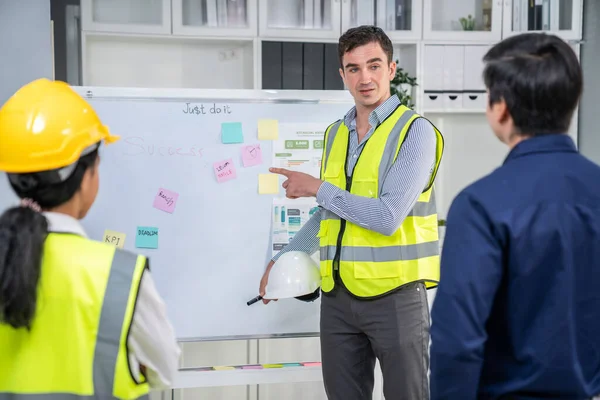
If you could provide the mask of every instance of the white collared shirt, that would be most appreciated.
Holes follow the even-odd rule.
[[[150,273],[146,271],[142,277],[130,332],[128,339],[129,359],[130,366],[136,380],[140,379],[140,365],[145,366],[149,385],[154,389],[165,389],[171,386],[178,367],[180,352],[172,326],[167,318],[166,307],[156,289]],[[79,221],[66,214],[51,212],[43,212],[48,221],[48,228],[50,232],[70,233],[79,235],[88,238]]]

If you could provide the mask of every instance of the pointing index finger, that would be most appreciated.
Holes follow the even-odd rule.
[[[273,167],[269,169],[270,172],[283,175],[287,177],[289,177],[289,173],[293,172],[283,168],[277,168]]]

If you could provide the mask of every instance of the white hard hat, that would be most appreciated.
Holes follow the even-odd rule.
[[[314,293],[321,286],[321,278],[319,266],[308,254],[300,251],[291,251],[285,253],[280,256],[273,266],[269,276],[264,299],[275,299],[292,298]]]

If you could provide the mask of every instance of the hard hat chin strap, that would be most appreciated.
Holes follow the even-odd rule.
[[[310,293],[302,296],[294,297],[297,299],[301,301],[308,302],[312,302],[316,300],[320,297],[320,288],[318,288],[312,293]]]

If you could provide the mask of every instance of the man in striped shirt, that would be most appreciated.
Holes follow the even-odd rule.
[[[325,144],[332,148],[325,151],[321,176],[322,180],[303,173],[276,168],[270,170],[288,177],[283,184],[288,198],[315,197],[320,208],[290,242],[268,265],[260,284],[260,294],[264,295],[271,267],[281,254],[290,251],[301,251],[311,254],[321,248],[321,267],[323,278],[321,309],[321,348],[325,389],[329,399],[362,400],[372,398],[375,360],[379,359],[383,371],[385,397],[389,399],[429,399],[428,378],[429,312],[425,288],[435,286],[437,280],[418,276],[419,268],[429,268],[437,278],[439,274],[439,254],[437,238],[437,218],[432,187],[443,147],[441,135],[430,122],[401,106],[398,97],[390,95],[390,82],[395,75],[396,65],[392,60],[393,47],[390,40],[381,29],[369,25],[350,29],[339,39],[340,75],[355,100],[355,106],[341,119],[327,129]],[[392,283],[391,290],[353,289],[354,282],[361,283],[357,273],[357,260],[346,260],[342,237],[357,231],[377,242],[375,247],[366,249],[375,254],[390,254],[390,249],[418,248],[422,243],[407,243],[405,233],[418,232],[410,236],[423,236],[410,215],[418,201],[432,209],[435,228],[429,226],[426,235],[433,237],[428,255],[419,254],[420,260],[408,260],[398,251],[390,259],[382,260],[376,256],[362,267],[382,270],[392,263],[398,272],[396,277],[383,276],[371,281]],[[396,157],[389,157],[389,165],[383,171],[386,150],[380,164],[379,182],[373,197],[361,192],[357,184],[350,190],[353,175],[362,167],[361,174],[377,173],[360,166],[378,153],[369,144],[388,134],[387,143],[396,143],[391,150]],[[325,177],[336,176],[332,160],[336,152],[344,152],[340,185]],[[330,229],[338,229],[333,234],[341,251],[334,250],[328,264],[327,250],[336,246],[323,246],[323,239],[332,234]],[[347,254],[356,254],[365,247],[349,247]],[[331,289],[324,283],[331,265]],[[388,238],[406,246],[386,246]],[[410,276],[413,272],[418,279],[403,281],[399,276]],[[413,265],[414,271],[403,272],[404,265]],[[427,199],[422,199],[424,193],[430,194]],[[352,277],[346,272],[352,268]],[[339,145],[341,139],[348,143]],[[345,133],[346,138],[337,138]]]

